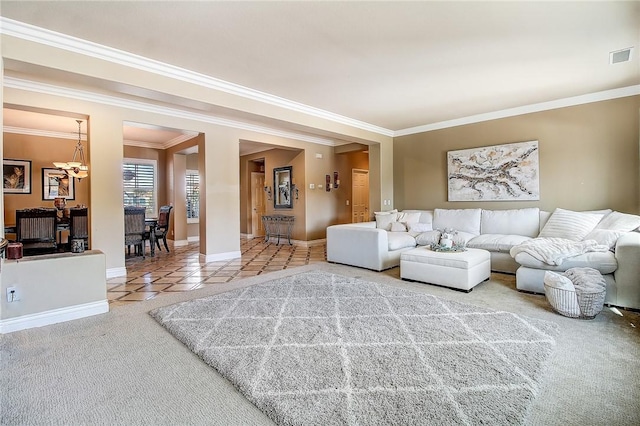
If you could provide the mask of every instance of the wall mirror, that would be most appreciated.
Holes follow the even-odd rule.
[[[292,175],[292,166],[288,166],[286,167],[274,168],[273,172],[274,192],[274,209],[292,208],[292,193],[291,189]]]

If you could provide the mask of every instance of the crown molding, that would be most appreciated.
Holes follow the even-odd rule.
[[[515,116],[584,104],[609,100],[631,96],[640,95],[640,85],[635,85],[622,88],[604,91],[578,96],[534,104],[487,113],[486,113],[414,127],[399,130],[394,132],[394,137],[398,137],[426,132],[459,126]]]
[[[63,139],[76,140],[78,139],[78,133],[72,134],[64,132],[60,132],[45,130],[26,128],[10,126],[3,126],[3,132],[8,133],[42,137]],[[86,134],[81,134],[81,140],[86,141]]]
[[[333,140],[252,124],[183,110],[155,105],[142,102],[129,100],[113,96],[90,92],[28,80],[5,76],[3,81],[4,87],[79,100],[122,108],[130,109],[202,122],[232,128],[260,133],[329,146],[337,146]]]
[[[132,146],[144,148],[163,149],[167,149],[186,141],[187,141],[198,135],[198,133],[190,132],[178,136],[164,143],[160,144],[145,141],[141,141],[126,139],[123,140],[123,144],[127,146]]]
[[[394,131],[374,125],[280,97],[198,73],[138,55],[32,25],[0,16],[0,33],[45,45],[77,53],[97,59],[119,64],[207,88],[220,91],[297,112],[379,134],[387,136],[393,136]]]

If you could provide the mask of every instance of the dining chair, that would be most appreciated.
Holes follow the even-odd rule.
[[[88,250],[89,249],[88,240],[89,236],[88,217],[88,208],[75,207],[69,209],[69,231],[68,244],[70,250],[72,240],[77,239],[82,239],[84,242],[84,248]]]
[[[57,209],[53,208],[34,208],[28,209],[16,210],[16,241],[22,243],[25,254],[51,253],[56,251],[57,247],[56,231]]]
[[[145,213],[146,209],[144,207],[126,206],[124,207],[125,227],[125,245],[128,249],[128,254],[131,254],[131,246],[135,246],[135,254],[145,256],[145,234],[146,230],[145,221]]]
[[[156,244],[159,250],[161,250],[160,240],[161,238],[165,247],[168,253],[169,250],[166,237],[169,229],[169,224],[170,214],[173,207],[170,205],[160,206],[158,217],[158,221],[155,230],[155,238]]]

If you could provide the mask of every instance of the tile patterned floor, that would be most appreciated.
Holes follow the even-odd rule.
[[[182,292],[239,279],[297,266],[326,261],[326,244],[310,247],[268,244],[261,238],[247,239],[243,237],[241,241],[241,259],[203,263],[199,261],[198,243],[192,243],[188,245],[174,248],[169,241],[170,252],[156,250],[156,256],[143,258],[126,255],[125,264],[128,275],[107,280],[107,295],[111,307],[152,299],[163,292]]]

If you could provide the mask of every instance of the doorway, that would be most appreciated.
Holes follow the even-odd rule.
[[[352,169],[352,223],[366,222],[370,220],[369,213],[369,171],[360,169]]]
[[[254,237],[263,236],[265,235],[264,226],[262,222],[262,217],[266,211],[266,200],[264,188],[265,186],[265,174],[262,170],[261,172],[251,172],[251,185],[250,189],[251,193],[251,233]]]

